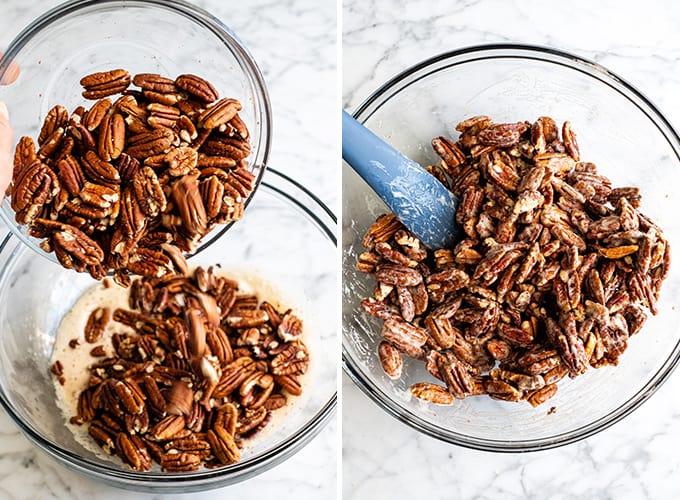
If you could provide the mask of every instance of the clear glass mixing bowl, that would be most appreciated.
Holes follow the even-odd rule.
[[[46,13],[25,28],[9,46],[0,62],[0,80],[13,61],[22,69],[19,77],[12,85],[0,86],[0,98],[9,106],[16,142],[23,136],[37,137],[47,112],[57,103],[72,111],[80,104],[90,106],[81,95],[80,79],[87,74],[124,67],[132,73],[156,73],[173,78],[185,73],[197,74],[212,82],[221,95],[237,98],[244,106],[240,114],[250,131],[252,151],[248,159],[249,168],[256,176],[256,186],[261,182],[270,150],[272,116],[268,94],[261,72],[247,49],[232,30],[206,11],[181,0],[74,0],[63,4]],[[18,238],[37,252],[56,262],[54,254],[47,254],[38,246],[41,240],[28,236],[26,227],[17,224],[8,199],[0,206],[0,217]],[[197,252],[221,236],[232,224],[217,227],[206,236]]]
[[[228,275],[230,269],[261,277],[282,293],[281,301],[300,311],[304,324],[304,339],[310,351],[310,368],[303,380],[303,395],[291,399],[284,415],[274,415],[264,437],[243,448],[241,462],[223,468],[186,473],[136,472],[127,469],[120,461],[89,451],[76,441],[55,401],[53,378],[49,372],[50,358],[55,334],[61,319],[83,292],[96,282],[87,275],[75,273],[37,255],[10,234],[0,247],[0,403],[20,428],[38,447],[70,468],[91,477],[123,488],[157,492],[183,492],[213,488],[248,479],[287,459],[312,439],[335,413],[337,381],[337,265],[335,217],[316,197],[294,181],[271,169],[243,220],[200,254],[191,258],[190,264],[206,266],[220,264]]]
[[[354,112],[355,117],[407,156],[423,165],[440,162],[430,146],[431,139],[441,135],[456,138],[455,124],[470,115],[490,115],[496,123],[530,120],[546,115],[560,122],[570,120],[577,135],[582,158],[595,164],[617,186],[638,185],[643,197],[641,209],[660,225],[672,247],[680,245],[679,201],[674,187],[680,184],[680,141],[676,132],[653,104],[629,84],[601,66],[572,55],[545,48],[513,45],[491,45],[462,49],[437,56],[408,69],[379,88]],[[513,452],[544,449],[571,443],[598,432],[619,421],[650,397],[674,370],[680,357],[680,318],[675,306],[680,300],[680,266],[674,265],[661,291],[659,315],[650,318],[641,332],[632,338],[617,367],[594,368],[576,379],[560,381],[557,395],[538,408],[477,397],[466,398],[449,407],[428,404],[410,396],[409,385],[426,380],[434,381],[419,361],[407,362],[400,380],[392,380],[384,374],[376,353],[380,335],[380,322],[361,312],[359,301],[373,294],[375,282],[355,268],[363,234],[379,214],[388,211],[384,204],[348,166],[344,164],[342,237],[343,257],[343,361],[345,371],[365,393],[390,414],[419,431],[447,442],[484,450]],[[549,407],[556,406],[556,412],[548,414]]]

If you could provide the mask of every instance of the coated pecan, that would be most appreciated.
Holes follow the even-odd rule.
[[[435,359],[436,365],[442,380],[445,382],[450,393],[457,399],[463,399],[473,391],[474,383],[472,378],[471,369],[466,363],[458,359],[449,351],[442,351]]]
[[[193,434],[191,436],[170,441],[165,444],[164,448],[169,453],[176,451],[190,453],[198,455],[202,460],[207,458],[212,455],[210,443],[206,439],[202,439]]]
[[[522,133],[527,129],[527,124],[523,122],[518,122],[516,123],[510,123],[493,125],[482,130],[479,134],[479,141],[483,144],[494,146],[505,147],[512,146],[518,142]]]
[[[401,265],[387,264],[383,264],[376,269],[375,273],[376,279],[380,282],[390,285],[394,285],[404,287],[418,285],[422,280],[422,274],[417,270]]]
[[[144,397],[143,393],[137,384],[131,379],[116,381],[113,386],[114,392],[127,413],[134,415],[141,414],[144,409]]]
[[[454,169],[465,161],[465,155],[458,146],[446,137],[439,137],[432,140],[432,146],[434,150],[444,161],[449,169]]]
[[[114,435],[101,424],[96,422],[89,426],[88,433],[92,438],[107,454],[112,455],[116,450],[116,446],[114,440]]]
[[[556,393],[558,388],[556,384],[551,384],[543,387],[532,392],[528,395],[527,400],[533,407],[535,407],[543,403],[552,397]]]
[[[306,373],[309,363],[309,354],[305,345],[299,341],[295,341],[286,345],[286,347],[271,360],[270,365],[271,373],[275,375],[300,375]]]
[[[422,357],[422,346],[424,346],[428,338],[425,330],[407,322],[389,318],[384,322],[381,334],[384,340],[388,341],[401,351],[413,357]]]
[[[109,321],[111,320],[112,316],[110,308],[106,307],[98,307],[90,314],[84,330],[85,340],[89,343],[95,343],[100,340]]]
[[[289,394],[294,396],[298,396],[302,394],[302,386],[299,379],[296,375],[275,375],[274,378],[275,382],[284,390]],[[272,408],[267,407],[268,410]]]
[[[274,387],[274,376],[260,371],[255,371],[248,376],[242,383],[239,389],[240,401],[243,407],[254,409],[261,407],[269,397],[273,391]],[[300,395],[302,392],[301,387],[293,375],[279,375],[278,383],[293,395]]]
[[[455,399],[448,390],[444,387],[426,382],[420,382],[412,385],[410,389],[411,394],[416,397],[430,402],[435,404],[446,405],[450,405],[454,403]]]
[[[271,414],[263,407],[255,409],[248,408],[238,417],[236,428],[236,433],[242,435],[248,435],[253,432],[256,432],[261,425],[267,422],[268,416]]]
[[[547,400],[557,389],[556,383],[566,375],[577,376],[588,368],[617,363],[632,332],[638,332],[646,318],[646,309],[656,315],[661,276],[667,277],[671,253],[659,227],[638,211],[642,199],[638,187],[617,188],[590,163],[583,162],[572,126],[566,121],[561,131],[550,117],[541,117],[532,124],[523,122],[494,125],[489,117],[479,116],[460,123],[455,129],[461,132],[458,142],[441,136],[432,141],[433,150],[445,161],[441,166],[428,167],[461,199],[455,219],[466,237],[453,248],[426,250],[424,255],[409,252],[413,245],[405,246],[404,231],[391,213],[380,216],[363,237],[366,250],[359,256],[357,269],[374,275],[378,283],[374,296],[361,300],[363,311],[384,320],[379,353],[382,361],[389,347],[426,361],[426,368],[434,377],[444,380],[454,397],[482,394],[508,401],[528,400],[534,406]],[[424,336],[418,336],[424,325],[427,329]]]
[[[400,377],[403,369],[403,362],[401,352],[391,344],[385,341],[381,341],[378,346],[378,352],[380,361],[384,371],[390,377],[395,379]]]

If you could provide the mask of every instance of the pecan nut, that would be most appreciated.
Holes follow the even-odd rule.
[[[435,404],[446,405],[450,405],[454,403],[455,399],[446,388],[438,385],[425,382],[421,382],[412,385],[410,389],[411,394],[416,397],[430,402]]]
[[[199,115],[198,120],[198,126],[207,129],[212,129],[217,128],[231,121],[243,107],[238,100],[230,98],[223,98],[212,105]]]
[[[91,99],[96,100],[122,92],[128,87],[131,81],[131,77],[128,71],[123,69],[109,70],[111,71],[100,72],[85,76],[79,82],[85,89],[82,94],[86,99]]]
[[[167,205],[167,200],[165,194],[155,173],[150,167],[142,167],[134,176],[132,183],[135,193],[135,198],[142,212],[151,217],[155,217],[166,209]]]
[[[219,98],[219,94],[212,84],[206,80],[195,75],[189,74],[179,75],[175,81],[175,85],[195,97],[206,103],[210,103],[215,101]]]
[[[215,456],[221,463],[226,465],[240,461],[240,451],[233,438],[222,426],[218,425],[208,431],[206,435]]]
[[[109,161],[118,159],[124,150],[126,129],[125,122],[121,113],[114,113],[111,115],[106,115],[102,120],[100,126],[100,131],[98,147],[98,154],[101,159],[105,161]]]

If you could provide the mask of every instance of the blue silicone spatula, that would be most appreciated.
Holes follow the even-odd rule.
[[[452,247],[456,241],[458,231],[455,219],[458,200],[442,183],[416,162],[409,159],[385,142],[343,110],[342,115],[342,155],[344,160],[360,175],[388,206],[404,225],[428,247],[434,249]]]

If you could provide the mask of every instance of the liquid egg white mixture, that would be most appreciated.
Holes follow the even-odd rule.
[[[70,418],[77,415],[78,396],[86,388],[90,375],[89,367],[100,359],[91,356],[90,352],[95,346],[103,345],[108,357],[115,353],[110,339],[114,333],[135,333],[132,329],[113,320],[109,321],[101,338],[97,343],[91,344],[84,339],[84,329],[91,312],[98,307],[109,307],[112,313],[118,308],[129,309],[129,290],[110,282],[108,289],[100,282],[86,290],[60,322],[55,339],[50,365],[59,359],[63,367],[63,385],[58,382],[57,378],[53,377],[58,406],[61,410],[66,423],[79,443],[89,450],[101,456],[106,456],[87,433],[87,424],[78,426],[69,422]],[[247,441],[251,447],[276,431],[276,423],[285,419],[305,397],[305,388],[314,364],[313,336],[310,334],[312,325],[307,323],[306,310],[293,307],[293,311],[303,322],[303,339],[310,353],[310,365],[306,374],[299,378],[303,388],[302,396],[288,396],[286,406],[273,412],[272,420],[263,430]],[[255,294],[260,302],[267,301],[282,313],[288,309],[290,302],[281,300],[283,295],[280,289],[256,274],[239,271],[230,271],[216,270],[217,275],[224,276],[237,281],[239,285],[239,294]],[[68,344],[74,339],[78,339],[78,344],[74,349]],[[303,304],[302,300],[295,303]]]

